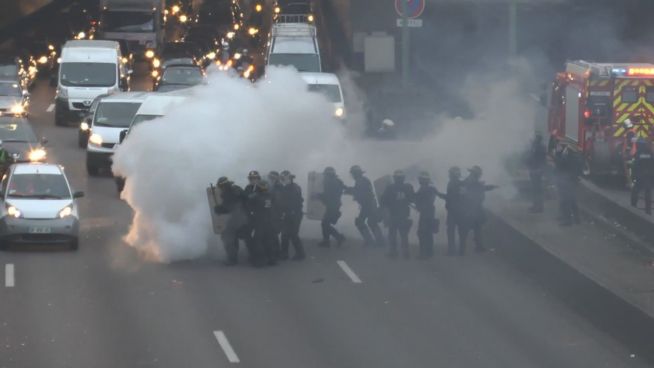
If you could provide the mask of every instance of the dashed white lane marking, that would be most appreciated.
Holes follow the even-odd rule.
[[[350,278],[353,283],[357,283],[358,284],[363,282],[361,280],[347,264],[346,262],[342,260],[338,260],[337,263],[346,275]]]
[[[223,331],[214,331],[214,334],[218,342],[225,354],[227,358],[230,363],[241,363],[237,355],[233,349],[226,336]]]
[[[54,110],[55,106],[54,104],[51,104],[47,107],[46,112],[52,112]]]
[[[5,267],[5,287],[14,287],[15,285],[15,274],[14,265],[12,264],[6,264]]]

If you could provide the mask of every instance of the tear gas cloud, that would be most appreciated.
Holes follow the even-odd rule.
[[[418,167],[432,172],[439,187],[445,186],[447,168],[452,165],[483,165],[487,180],[498,181],[503,177],[503,160],[506,155],[522,147],[520,143],[534,130],[529,118],[534,112],[534,103],[520,90],[521,82],[516,79],[489,79],[482,90],[472,82],[464,90],[465,97],[475,101],[475,119],[467,120],[444,117],[434,117],[437,127],[433,134],[418,141],[380,141],[366,140],[357,135],[363,122],[351,121],[346,127],[332,120],[333,108],[322,96],[307,92],[303,81],[296,72],[286,69],[270,69],[266,79],[254,84],[218,73],[209,75],[209,85],[189,90],[190,97],[181,105],[176,106],[163,118],[137,126],[114,155],[114,173],[128,177],[123,197],[134,210],[134,218],[125,241],[151,260],[167,262],[200,257],[207,253],[207,244],[214,242],[205,188],[220,176],[227,176],[238,184],[243,185],[248,172],[256,168],[264,176],[268,171],[288,169],[295,173],[299,184],[305,187],[307,172],[333,165],[346,182],[350,181],[346,174],[351,164],[362,164],[372,179],[388,174],[397,168]],[[354,209],[350,202],[344,212]],[[318,230],[309,237],[318,238]],[[346,214],[341,223],[348,221]]]

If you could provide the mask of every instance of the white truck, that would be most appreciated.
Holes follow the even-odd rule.
[[[119,44],[114,41],[80,40],[67,41],[62,49],[59,67],[59,71],[55,99],[55,125],[64,125],[71,122],[79,123],[85,116],[95,98],[100,95],[109,94],[129,89],[129,74],[131,73],[121,61],[122,57]]]
[[[108,40],[124,41],[127,45],[127,49],[138,59],[152,59],[164,43],[165,29],[164,24],[165,0],[101,0],[99,31],[100,38]]]
[[[267,54],[267,65],[284,66],[292,66],[300,72],[312,72],[317,73],[322,72],[321,57],[318,42],[316,29],[314,25],[305,23],[278,23],[273,25],[271,39]]]

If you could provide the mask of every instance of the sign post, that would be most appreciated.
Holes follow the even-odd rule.
[[[409,79],[410,65],[410,38],[409,27],[421,27],[422,23],[420,19],[416,19],[423,13],[425,6],[425,0],[395,0],[395,7],[397,14],[401,17],[398,20],[398,27],[402,27],[401,36],[402,81],[403,87],[407,87]]]

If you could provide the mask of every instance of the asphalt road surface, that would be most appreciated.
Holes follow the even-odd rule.
[[[121,239],[130,223],[131,213],[127,205],[118,199],[111,177],[88,178],[84,168],[85,152],[77,147],[77,129],[54,127],[52,112],[48,112],[54,90],[41,82],[33,93],[33,111],[31,119],[39,134],[50,138],[49,160],[64,165],[75,189],[87,192],[80,202],[82,227],[80,251],[72,252],[40,248],[0,253],[0,368],[51,367],[224,367],[232,365],[247,367],[347,368],[382,367],[518,368],[535,367],[647,367],[623,345],[604,334],[536,283],[517,271],[494,252],[454,259],[441,256],[429,261],[386,259],[381,251],[363,249],[354,241],[345,249],[319,250],[315,240],[307,240],[309,258],[303,263],[289,262],[273,268],[255,269],[245,266],[228,268],[210,259],[168,264],[144,263]],[[439,235],[439,250],[442,254],[443,236]]]

